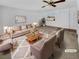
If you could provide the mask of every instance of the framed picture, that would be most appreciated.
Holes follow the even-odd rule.
[[[79,11],[77,11],[77,21],[79,25]]]
[[[15,16],[15,22],[18,23],[25,23],[26,21],[26,16],[22,16],[19,15]]]
[[[48,16],[47,19],[47,21],[55,21],[55,16]]]

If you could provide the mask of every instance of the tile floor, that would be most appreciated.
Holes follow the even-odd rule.
[[[77,49],[77,51],[79,51],[78,48],[78,46],[76,34],[75,32],[69,31],[66,30],[64,33],[64,43],[62,43],[62,45],[61,49],[57,49],[57,51],[55,51],[54,58],[48,58],[51,59],[79,59],[79,52],[74,53],[66,52],[65,53],[65,49]],[[4,54],[0,53],[0,59],[10,59],[11,54],[10,53],[6,54]]]
[[[64,43],[62,45],[61,49],[57,49],[57,51],[55,51],[54,56],[54,58],[49,58],[52,59],[79,59],[79,54],[78,50],[79,52],[78,46],[76,33],[71,31],[67,31],[67,29],[64,33]],[[76,49],[78,51],[76,52],[65,52],[66,49]]]

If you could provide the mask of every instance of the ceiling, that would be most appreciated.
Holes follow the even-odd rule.
[[[44,8],[42,8],[40,7],[48,4],[45,3],[41,1],[43,0],[0,0],[0,5],[11,7],[22,9],[27,10],[46,10],[51,9],[64,8],[70,7],[74,5],[74,1],[76,0],[66,0],[66,2],[64,2],[56,4],[58,6],[55,8],[51,6],[48,6]]]

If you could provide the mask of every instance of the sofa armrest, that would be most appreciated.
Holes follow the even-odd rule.
[[[11,48],[11,39],[6,39],[8,40],[4,40],[0,45],[0,52],[3,51],[7,50]]]

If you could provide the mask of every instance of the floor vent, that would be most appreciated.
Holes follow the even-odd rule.
[[[77,51],[77,49],[65,49],[65,52],[70,53],[76,53]]]

